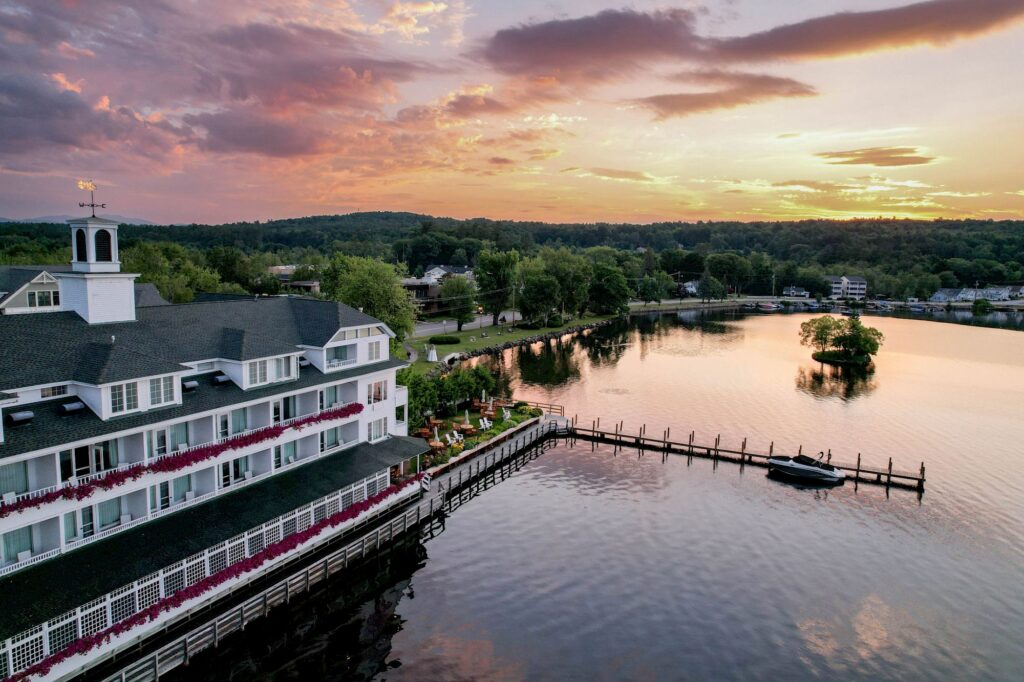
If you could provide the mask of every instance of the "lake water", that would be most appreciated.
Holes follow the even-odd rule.
[[[330,676],[406,680],[536,679],[845,680],[1022,679],[1024,667],[1024,333],[893,318],[864,318],[887,337],[872,375],[847,378],[811,362],[795,333],[804,315],[690,315],[635,320],[570,341],[507,352],[499,361],[517,396],[564,404],[584,422],[600,416],[604,425],[623,419],[627,432],[646,424],[649,434],[697,432],[698,442],[722,435],[723,444],[761,449],[831,451],[837,459],[884,465],[891,454],[898,468],[915,469],[925,460],[928,480],[925,494],[852,483],[833,489],[805,489],[768,479],[763,469],[624,451],[583,443],[558,446],[453,514],[444,532],[424,545],[428,557],[387,586],[347,604],[354,625],[337,635],[312,625],[293,635],[297,643],[319,642],[320,663],[269,661],[247,652],[245,678]],[[207,669],[214,678],[226,678],[233,668],[227,662]],[[220,661],[237,660],[222,646]],[[354,662],[337,673],[340,658]]]

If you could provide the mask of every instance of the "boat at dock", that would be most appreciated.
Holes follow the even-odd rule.
[[[770,313],[771,312],[776,312],[782,310],[782,306],[778,303],[766,302],[762,302],[757,304],[757,310],[760,312]]]
[[[842,483],[845,479],[845,472],[820,459],[816,459],[803,455],[798,455],[794,457],[782,456],[773,456],[768,459],[769,473],[776,473],[795,479],[832,483]]]

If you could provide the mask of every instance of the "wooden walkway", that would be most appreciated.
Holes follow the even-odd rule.
[[[574,417],[561,432],[569,437],[612,444],[618,447],[636,448],[641,454],[646,451],[657,452],[663,455],[676,454],[724,461],[767,468],[769,456],[792,456],[803,453],[801,445],[797,453],[788,454],[775,451],[773,441],[766,452],[749,449],[745,437],[738,450],[722,446],[720,434],[709,444],[695,442],[695,432],[690,431],[685,442],[671,439],[671,429],[667,429],[659,436],[648,435],[644,424],[637,432],[627,433],[622,422],[615,423],[612,429],[601,429],[600,420],[594,420],[589,428],[579,424],[578,417]],[[880,467],[864,464],[859,452],[856,463],[829,462],[846,473],[847,479],[854,482],[912,489],[923,493],[925,481],[925,466],[923,462],[917,472],[894,469],[891,456],[886,467]]]

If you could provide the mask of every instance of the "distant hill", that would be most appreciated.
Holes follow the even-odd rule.
[[[42,216],[38,217],[21,219],[0,218],[0,223],[6,222],[23,223],[63,223],[72,218],[81,217],[64,214],[62,215]],[[99,217],[109,220],[115,221],[121,224],[140,225],[155,225],[156,223],[144,219],[127,217],[116,214],[101,214]]]

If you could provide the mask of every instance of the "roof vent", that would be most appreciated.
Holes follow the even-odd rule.
[[[82,410],[85,408],[85,404],[79,400],[62,404],[58,408],[58,415],[65,416]]]
[[[222,385],[230,382],[231,381],[230,377],[224,374],[219,374],[213,377],[213,383],[216,385]]]
[[[9,413],[8,418],[9,423],[13,426],[24,424],[31,422],[34,417],[34,412],[30,410],[21,411]]]
[[[182,387],[183,391],[188,392],[196,391],[199,387],[199,382],[195,380],[188,380],[182,382]]]

